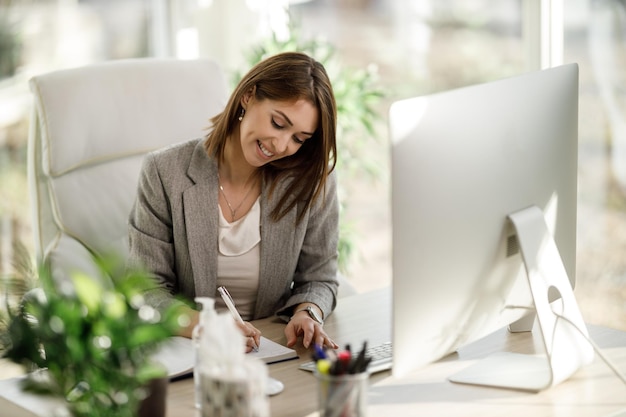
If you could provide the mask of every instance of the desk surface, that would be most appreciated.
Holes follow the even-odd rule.
[[[536,394],[509,390],[478,387],[449,383],[447,377],[491,353],[505,351],[531,354],[541,352],[539,337],[534,333],[510,334],[504,329],[461,349],[456,353],[402,378],[393,378],[388,371],[371,375],[368,399],[368,412],[370,416],[422,416],[427,415],[448,416],[513,417],[518,416],[549,417],[553,416],[582,417],[608,417],[621,410],[626,413],[626,387],[599,357],[558,386]],[[359,347],[365,339],[371,345],[391,340],[391,296],[388,288],[340,299],[337,310],[326,320],[325,329],[341,347],[347,343]],[[271,417],[315,416],[317,403],[316,381],[312,374],[298,369],[298,365],[309,360],[311,354],[300,346],[297,348],[300,359],[269,365],[270,375],[285,383],[285,391],[270,398]],[[626,332],[589,325],[590,335],[603,352],[622,373],[626,372]],[[169,417],[195,417],[201,415],[194,408],[192,379],[173,382],[169,386],[167,408]],[[271,318],[254,322],[265,336],[282,344],[286,343],[283,331],[284,324]]]

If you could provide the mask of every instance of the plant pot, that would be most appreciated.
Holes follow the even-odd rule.
[[[138,413],[138,417],[165,417],[166,413],[166,408],[167,388],[170,380],[166,377],[153,379],[149,382],[147,387],[148,389],[148,396],[141,402]]]

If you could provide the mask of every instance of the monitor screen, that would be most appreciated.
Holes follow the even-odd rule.
[[[509,215],[530,207],[538,207],[561,258],[571,290],[575,279],[577,178],[578,65],[570,64],[488,83],[396,102],[390,107],[389,122],[391,140],[392,214],[393,374],[399,376],[439,359],[465,345],[527,316],[534,308],[518,237]]]

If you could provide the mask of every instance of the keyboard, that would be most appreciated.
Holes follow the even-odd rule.
[[[392,366],[392,342],[387,342],[379,345],[368,347],[366,350],[366,356],[373,358],[368,367],[368,370],[371,374],[383,371],[390,370]],[[299,369],[312,372],[316,369],[316,362],[312,360],[304,363],[299,366]]]

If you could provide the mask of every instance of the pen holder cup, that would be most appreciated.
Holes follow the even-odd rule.
[[[367,417],[367,394],[369,382],[369,373],[365,372],[356,374],[332,375],[315,372],[318,384],[319,417]]]

